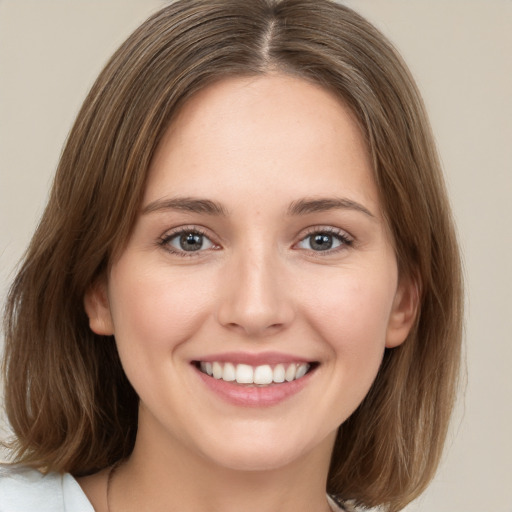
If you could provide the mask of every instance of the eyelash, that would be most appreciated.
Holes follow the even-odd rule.
[[[193,226],[189,227],[185,226],[165,234],[160,238],[158,244],[171,254],[183,257],[196,257],[201,255],[205,250],[189,251],[182,251],[174,249],[170,244],[171,240],[177,237],[190,234],[193,235],[198,235],[209,240],[210,240],[206,232],[197,226]],[[217,245],[212,242],[215,247]]]
[[[219,246],[214,243],[208,236],[206,232],[195,225],[190,227],[181,227],[175,230],[165,234],[159,239],[158,244],[171,254],[183,257],[198,257],[207,250],[216,250]],[[323,257],[331,255],[352,246],[355,240],[344,231],[333,227],[314,227],[307,230],[307,231],[294,246],[315,235],[325,235],[336,238],[340,242],[339,246],[333,249],[328,249],[324,251],[319,251],[309,250],[309,252],[319,257]],[[193,251],[177,250],[170,245],[170,242],[177,237],[188,234],[193,235],[198,235],[209,240],[212,244],[214,248]]]
[[[340,243],[339,247],[322,251],[318,251],[310,250],[310,253],[317,257],[327,257],[353,246],[355,240],[343,230],[329,226],[321,227],[315,226],[307,230],[304,236],[303,235],[298,243],[299,243],[315,235],[326,235],[337,239]]]

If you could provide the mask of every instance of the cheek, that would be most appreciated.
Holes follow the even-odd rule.
[[[199,275],[183,277],[164,269],[142,272],[127,272],[125,266],[121,264],[113,269],[111,282],[116,283],[109,291],[115,335],[120,351],[125,347],[140,354],[146,352],[149,358],[153,353],[158,359],[162,352],[170,351],[192,336],[208,310],[212,294],[206,289],[204,279],[200,280]]]
[[[350,374],[363,373],[374,374],[378,369],[385,346],[387,329],[395,290],[393,273],[388,274],[391,278],[383,277],[370,271],[347,272],[329,281],[321,294],[317,294],[306,308],[311,322],[315,329],[326,342],[335,356],[337,363],[344,366],[344,372]]]

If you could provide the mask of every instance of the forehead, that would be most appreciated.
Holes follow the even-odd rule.
[[[295,195],[304,193],[305,186],[312,188],[311,193],[323,194],[336,188],[339,192],[348,191],[359,199],[375,203],[377,196],[368,150],[354,114],[338,97],[321,87],[299,78],[281,74],[253,77],[229,78],[209,86],[192,97],[183,107],[163,137],[151,165],[144,203],[162,196],[179,194],[229,197],[227,189],[235,187],[240,191],[258,193],[274,191],[293,200]]]

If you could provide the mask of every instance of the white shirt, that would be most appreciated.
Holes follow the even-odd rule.
[[[53,473],[42,475],[38,470],[20,467],[13,468],[0,465],[0,512],[94,512],[94,509],[74,477],[68,473],[63,474]],[[340,508],[328,497],[329,503],[333,512],[341,512]]]
[[[69,474],[51,473],[44,475],[34,469],[22,468],[8,468],[0,465],[0,512],[95,512],[93,507],[83,492],[77,481]]]

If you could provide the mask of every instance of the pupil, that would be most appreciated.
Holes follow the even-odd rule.
[[[180,245],[183,250],[188,251],[196,251],[201,249],[202,245],[202,235],[193,233],[188,233],[180,236]]]
[[[327,250],[331,248],[333,244],[332,237],[329,235],[323,234],[319,234],[314,236],[312,241],[311,243],[311,247],[315,250],[321,250],[319,251]]]

